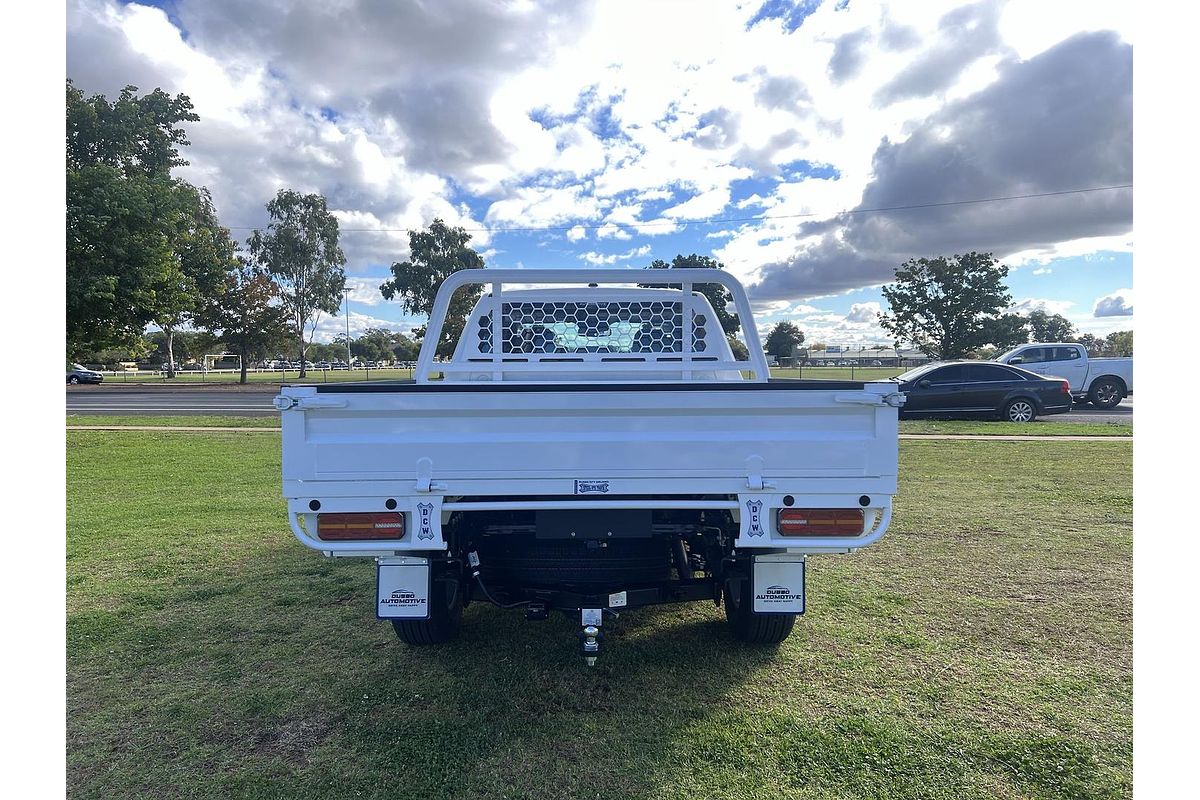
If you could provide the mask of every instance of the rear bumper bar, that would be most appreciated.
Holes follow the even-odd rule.
[[[421,495],[397,498],[397,509],[408,515],[407,533],[402,539],[371,541],[323,541],[308,533],[316,530],[316,518],[311,501],[289,500],[289,521],[292,532],[303,545],[330,555],[370,556],[443,551],[447,548],[441,527],[452,512],[532,511],[549,510],[728,510],[741,527],[733,545],[740,549],[785,549],[795,552],[843,552],[867,546],[878,540],[886,532],[892,517],[891,495],[871,497],[863,495],[786,493],[772,491],[739,493],[735,499],[726,497],[685,499],[625,498],[602,499],[444,500],[440,495]],[[810,508],[862,508],[866,522],[863,534],[856,537],[809,537],[781,536],[776,529],[775,521],[778,510],[787,507]],[[317,501],[318,511],[333,513],[380,511],[384,508],[384,499],[376,497],[334,497]]]

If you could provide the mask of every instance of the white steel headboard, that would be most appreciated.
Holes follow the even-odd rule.
[[[537,358],[515,361],[500,345],[503,339],[503,284],[574,284],[584,286],[591,284],[647,284],[681,286],[676,302],[682,303],[684,328],[679,351],[648,356],[639,363],[620,363],[621,373],[645,373],[648,381],[662,382],[650,373],[662,374],[665,368],[676,371],[682,380],[691,380],[693,372],[750,371],[754,382],[766,382],[770,375],[744,288],[731,274],[713,269],[633,270],[561,269],[475,269],[456,272],[446,279],[438,292],[418,360],[415,376],[416,382],[427,383],[431,372],[453,373],[491,373],[491,381],[502,381],[509,375],[529,374],[547,370],[547,364]],[[492,343],[490,358],[473,357],[469,363],[458,360],[435,364],[436,345],[440,341],[445,314],[455,291],[470,284],[490,286],[490,296],[482,300],[491,306]],[[707,299],[693,294],[696,284],[719,284],[731,293],[749,353],[749,361],[713,360],[711,356],[698,356],[692,352],[692,338],[689,328],[694,302],[700,309],[708,309]],[[554,363],[555,373],[596,373],[600,358],[584,358],[581,363]],[[580,294],[579,302],[587,302],[587,296]],[[464,330],[464,338],[472,332]]]

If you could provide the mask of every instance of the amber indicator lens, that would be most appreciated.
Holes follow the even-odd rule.
[[[361,540],[391,540],[403,538],[405,531],[404,514],[392,512],[380,513],[326,513],[318,514],[318,538],[328,541]]]
[[[787,536],[857,536],[862,534],[864,529],[864,513],[862,509],[855,508],[833,509],[807,509],[785,508],[778,512],[777,528],[780,535]]]

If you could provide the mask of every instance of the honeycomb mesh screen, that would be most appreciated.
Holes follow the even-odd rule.
[[[501,352],[516,354],[640,353],[678,353],[682,350],[683,322],[682,302],[564,302],[504,302],[501,330],[503,341]],[[481,353],[493,353],[491,312],[478,318],[478,345]],[[705,321],[703,315],[694,315],[691,328],[693,349],[704,351]]]

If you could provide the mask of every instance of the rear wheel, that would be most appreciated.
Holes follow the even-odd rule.
[[[73,385],[77,385],[81,382],[78,377],[73,375],[68,378],[68,383]]]
[[[1088,397],[1094,406],[1101,409],[1110,409],[1116,407],[1124,397],[1123,387],[1114,379],[1101,379],[1092,385]]]
[[[408,645],[419,646],[444,643],[449,641],[457,635],[462,615],[464,591],[457,576],[444,575],[433,579],[431,587],[429,606],[429,618],[424,620],[408,619],[393,619],[392,624],[397,636]]]
[[[1036,417],[1036,410],[1032,402],[1026,399],[1020,398],[1011,401],[1006,405],[1003,413],[1006,420],[1019,423],[1026,423],[1034,421]]]
[[[753,612],[752,584],[748,577],[739,576],[726,579],[724,589],[724,603],[726,620],[734,637],[740,641],[753,644],[778,644],[787,638],[793,630],[796,615],[786,614],[759,614]]]

